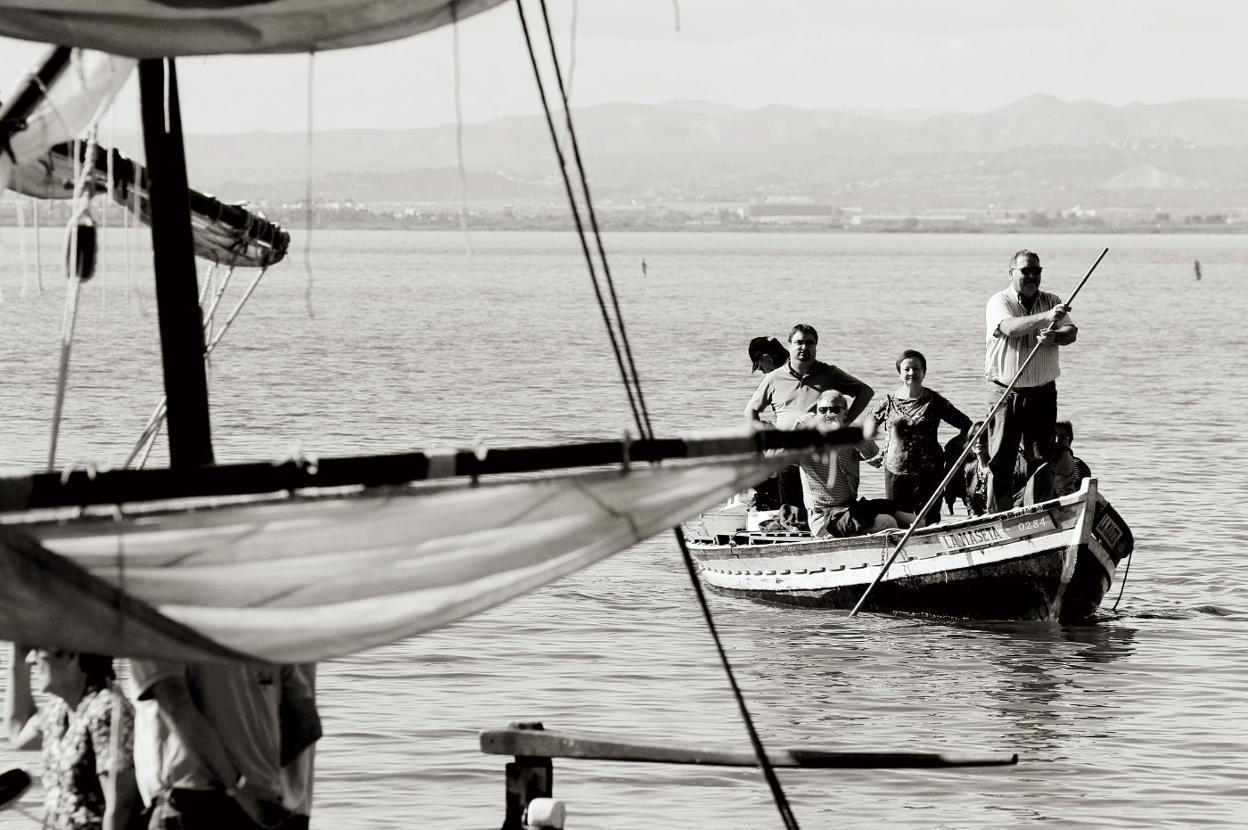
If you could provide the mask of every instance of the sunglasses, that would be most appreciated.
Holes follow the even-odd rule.
[[[1019,268],[1013,269],[1025,276],[1032,277],[1039,277],[1041,274],[1043,269],[1039,266],[1030,266],[1028,267]]]
[[[826,406],[824,407],[817,407],[817,412],[821,414],[826,413],[834,413],[847,411],[847,407],[843,406]]]

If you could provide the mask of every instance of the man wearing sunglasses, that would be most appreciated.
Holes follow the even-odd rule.
[[[986,308],[986,349],[985,372],[990,407],[998,401],[1017,376],[1014,387],[992,417],[989,428],[988,512],[996,512],[1014,507],[1014,467],[1021,443],[1029,477],[1052,458],[1057,410],[1056,378],[1060,375],[1058,348],[1075,342],[1079,330],[1069,315],[1070,308],[1056,295],[1040,290],[1042,270],[1038,254],[1025,248],[1015,253],[1010,262],[1010,286],[989,298]],[[1051,471],[1047,477],[1038,477],[1035,488],[1037,499],[1052,496]],[[1020,375],[1019,369],[1038,343],[1035,356]]]
[[[875,459],[879,454],[879,447],[868,438],[850,447],[846,447],[833,454],[810,457],[800,463],[809,528],[813,536],[847,537],[899,527],[907,527],[916,520],[914,514],[900,511],[891,500],[859,498],[860,459]],[[820,394],[813,412],[798,421],[798,427],[836,429],[847,424],[850,407],[844,395],[833,389]]]

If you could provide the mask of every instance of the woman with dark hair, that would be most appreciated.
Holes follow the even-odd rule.
[[[956,427],[965,441],[972,420],[939,393],[924,386],[927,368],[926,358],[918,350],[906,349],[895,363],[901,385],[876,406],[871,417],[886,433],[886,444],[883,455],[885,479],[885,498],[893,500],[900,510],[917,514],[932,496],[944,476],[944,454],[938,438],[938,430],[942,421]],[[940,499],[936,498],[922,522],[933,525],[940,520]]]
[[[132,758],[133,708],[115,682],[112,659],[106,656],[13,645],[9,663],[5,707],[5,724],[10,741],[18,749],[42,749],[45,813],[43,826],[55,830],[124,830],[135,816],[138,799]],[[32,692],[32,667],[34,671],[35,690],[48,695],[43,706],[36,705]]]

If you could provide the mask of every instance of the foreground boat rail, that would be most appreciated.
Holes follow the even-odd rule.
[[[545,730],[541,723],[513,723],[506,728],[482,730],[479,735],[481,752],[488,754],[511,755],[515,758],[506,765],[506,816],[502,830],[519,830],[525,826],[526,811],[533,800],[553,797],[553,758],[607,761],[742,767],[758,767],[758,761],[752,752],[706,745],[653,744],[596,734]],[[1008,766],[1018,764],[1018,754],[983,754],[904,752],[853,752],[794,747],[768,750],[767,757],[773,767],[820,769],[884,769]]]
[[[542,446],[460,449],[350,457],[287,459],[282,461],[193,466],[172,469],[66,470],[0,478],[0,512],[204,497],[252,495],[308,489],[393,486],[418,481],[546,471],[636,463],[760,454],[775,450],[803,450],[832,447],[861,440],[862,434],[856,427],[828,432],[814,430],[702,433],[672,438],[588,442]]]

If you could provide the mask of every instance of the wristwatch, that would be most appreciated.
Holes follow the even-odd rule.
[[[237,799],[240,790],[246,786],[247,782],[244,774],[240,772],[236,780],[233,784],[225,786],[225,794],[232,799]]]

